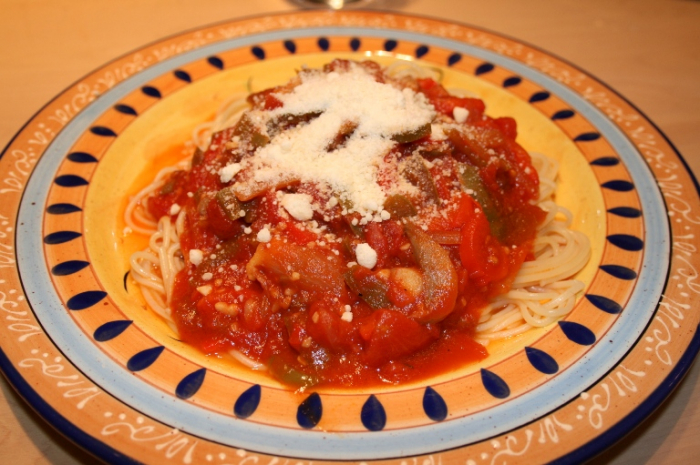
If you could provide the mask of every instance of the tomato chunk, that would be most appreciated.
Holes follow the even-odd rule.
[[[414,352],[425,347],[436,338],[435,332],[428,326],[420,324],[395,310],[384,309],[375,311],[369,318],[362,322],[360,333],[365,340],[365,347],[363,358],[368,365],[375,367],[379,366],[389,361]]]

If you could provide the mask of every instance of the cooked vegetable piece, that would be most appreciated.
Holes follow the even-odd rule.
[[[351,352],[360,345],[359,336],[355,327],[350,322],[342,320],[338,310],[326,304],[317,304],[310,307],[306,326],[307,330],[313,341],[325,349],[334,353],[346,353]]]
[[[484,286],[494,281],[505,279],[509,269],[508,259],[509,249],[501,245],[499,241],[491,234],[487,219],[483,213],[477,213],[472,220],[464,225],[461,232],[462,242],[460,246],[460,258],[463,266],[467,269],[471,280],[480,286]]]
[[[335,296],[340,297],[344,292],[345,284],[342,272],[343,266],[340,258],[319,248],[311,248],[284,242],[280,240],[273,240],[268,243],[259,245],[254,255],[248,263],[246,269],[249,279],[260,279],[259,272],[271,278],[280,285],[289,286],[297,290],[303,290],[312,295]]]
[[[463,163],[458,165],[461,173],[460,178],[463,186],[479,204],[483,210],[488,220],[493,235],[502,239],[503,231],[502,222],[495,204],[485,185],[480,176],[478,168],[469,164]]]
[[[348,121],[342,124],[338,133],[328,146],[326,148],[327,151],[330,152],[342,147],[353,133],[357,127],[357,123]]]
[[[363,237],[364,233],[362,229],[357,221],[353,222],[353,220],[357,220],[360,218],[359,214],[352,214],[348,213],[343,215],[343,219],[349,227],[355,236],[359,237]],[[349,212],[353,207],[353,203],[349,200],[341,196],[338,200],[339,205],[343,208],[344,211]]]
[[[277,116],[270,121],[269,121],[267,126],[269,134],[273,137],[277,134],[297,126],[301,124],[310,122],[322,114],[319,112],[308,112],[310,113],[296,114],[288,113]]]
[[[438,112],[446,115],[452,117],[455,107],[465,108],[468,112],[467,122],[475,122],[481,120],[483,114],[485,110],[485,105],[483,101],[477,98],[463,97],[452,96],[441,84],[430,78],[418,78],[417,82],[421,90],[433,105]]]
[[[251,142],[253,146],[258,147],[262,147],[268,144],[270,141],[269,137],[263,134],[259,133],[254,133],[251,138]]]
[[[456,302],[458,291],[458,277],[448,252],[418,227],[409,223],[404,228],[413,248],[414,255],[423,275],[423,285],[424,307],[412,316],[421,323],[439,322],[452,312]]]
[[[393,135],[392,140],[399,143],[406,143],[413,142],[428,136],[431,134],[431,124],[427,123],[414,130],[408,131]]]
[[[395,267],[388,270],[389,278],[389,285],[388,296],[392,304],[399,308],[403,308],[417,301],[422,293],[423,287],[423,279],[419,270],[414,268],[404,267]]]
[[[425,165],[421,156],[417,154],[412,154],[405,159],[403,174],[408,181],[420,189],[430,201],[436,202],[439,201],[439,196],[436,184],[429,170]]]
[[[277,190],[299,183],[299,178],[290,174],[283,175],[278,178],[263,182],[239,184],[237,183],[232,186],[231,187],[240,201],[248,201],[257,197],[272,189]]]
[[[174,193],[176,188],[181,181],[181,177],[185,176],[187,172],[180,170],[174,172],[170,175],[168,179],[161,187],[159,191],[159,195],[163,196]]]
[[[414,216],[417,214],[417,210],[411,201],[407,196],[400,194],[394,194],[387,198],[384,203],[384,209],[389,212],[392,218],[404,218]]]
[[[429,233],[429,234],[432,239],[439,244],[444,245],[459,245],[461,242],[461,236],[460,231],[433,231]]]
[[[267,366],[273,376],[277,379],[292,386],[307,387],[312,386],[318,383],[318,378],[312,375],[303,372],[284,360],[278,355],[272,355],[268,361]]]
[[[503,137],[501,133],[495,129],[491,128],[478,128],[472,133],[467,135],[456,129],[452,129],[445,131],[449,141],[457,150],[460,159],[464,159],[473,165],[479,168],[485,167],[493,157],[493,150],[489,153],[491,147],[483,142],[487,139],[491,144],[495,145],[503,143]]]
[[[191,162],[191,166],[196,166],[200,164],[204,161],[205,157],[204,156],[204,151],[197,147],[193,155]]]
[[[250,117],[248,113],[244,113],[234,130],[234,135],[239,137],[248,139],[256,147],[261,147],[267,145],[270,140],[268,136],[262,133],[261,129],[257,127]]]
[[[379,278],[369,270],[359,265],[354,265],[345,275],[345,281],[349,288],[358,295],[373,308],[377,309],[390,307],[391,303],[387,295],[389,287],[387,282]]]
[[[215,199],[228,219],[232,221],[236,221],[241,217],[240,212],[244,210],[243,205],[237,198],[234,192],[229,188],[223,188],[217,192]]]

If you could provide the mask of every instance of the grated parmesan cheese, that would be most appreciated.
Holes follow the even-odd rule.
[[[191,249],[189,252],[189,258],[190,262],[196,266],[197,266],[202,263],[203,259],[203,253],[201,250],[197,249]]]
[[[284,194],[281,199],[281,203],[283,207],[291,216],[300,221],[305,221],[309,220],[313,217],[312,198],[309,194]]]
[[[355,251],[358,264],[369,269],[371,269],[376,265],[377,261],[377,253],[369,244],[365,243],[361,243],[356,247],[356,251]]]
[[[274,94],[284,105],[267,113],[269,119],[291,114],[296,115],[320,113],[317,118],[277,135],[266,145],[258,149],[254,156],[244,161],[252,176],[245,183],[274,183],[282,178],[292,176],[302,181],[326,184],[335,191],[343,193],[356,211],[362,215],[381,211],[386,195],[377,180],[384,155],[396,145],[391,136],[415,131],[432,121],[436,111],[423,95],[408,88],[401,90],[389,84],[379,83],[360,66],[352,65],[348,71],[327,73],[308,71],[300,73],[301,84],[293,88],[291,92]],[[355,128],[343,145],[329,152],[327,148],[347,123],[353,124]]]
[[[204,285],[196,288],[199,293],[205,296],[206,296],[211,293],[212,289],[212,286],[210,285]]]
[[[219,172],[220,179],[222,183],[226,183],[230,182],[237,173],[242,170],[242,165],[239,163],[231,163],[220,169]]]
[[[268,228],[263,228],[258,232],[257,236],[257,240],[262,243],[265,243],[270,242],[271,238],[271,234]]]
[[[469,115],[469,111],[466,109],[462,107],[455,107],[453,110],[453,116],[454,120],[458,123],[464,123],[467,119]]]

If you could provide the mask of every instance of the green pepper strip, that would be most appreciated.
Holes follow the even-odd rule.
[[[244,138],[249,138],[251,144],[257,147],[261,147],[267,145],[270,141],[269,137],[261,133],[250,118],[245,112],[236,126],[234,131],[234,135]]]
[[[412,130],[393,135],[392,140],[399,143],[409,143],[423,138],[431,134],[431,123],[427,123],[414,130]]]
[[[236,197],[234,192],[228,188],[223,188],[217,192],[215,199],[229,220],[234,221],[238,220],[240,217],[240,211],[243,210],[243,205]]]
[[[273,376],[284,383],[296,386],[308,387],[317,384],[318,380],[315,376],[306,374],[299,370],[288,365],[281,357],[273,355],[268,361],[268,368]]]
[[[459,167],[461,174],[460,179],[465,189],[471,191],[471,196],[480,204],[489,223],[492,234],[500,240],[504,234],[503,225],[494,201],[484,184],[479,174],[478,168],[472,165],[461,163]]]

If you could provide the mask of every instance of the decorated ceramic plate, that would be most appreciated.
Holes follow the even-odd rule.
[[[418,17],[351,11],[297,13],[223,23],[163,40],[115,60],[76,83],[42,109],[11,142],[0,159],[0,251],[1,367],[23,398],[60,431],[101,459],[115,463],[294,463],[380,460],[396,463],[463,463],[580,462],[605,449],[649,414],[676,386],[698,352],[698,316],[689,306],[700,291],[697,282],[698,190],[684,162],[657,128],[614,91],[570,64],[519,42],[471,27]],[[148,308],[129,271],[129,256],[145,242],[125,226],[124,211],[130,198],[187,147],[196,126],[211,119],[225,101],[286,82],[301,66],[318,67],[336,58],[371,59],[385,66],[402,59],[436,71],[445,87],[466,89],[485,101],[489,116],[513,116],[518,124],[518,142],[529,151],[547,154],[561,164],[556,200],[572,212],[572,227],[588,236],[592,250],[589,262],[575,277],[585,284],[572,311],[559,321],[489,345],[487,359],[419,381],[353,389],[290,387],[224,357],[206,356],[181,341],[167,323]]]

